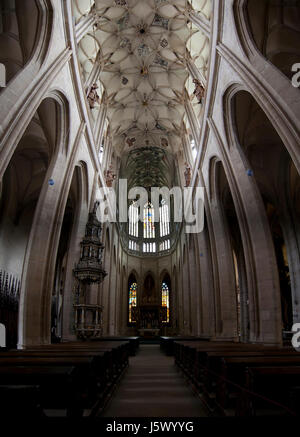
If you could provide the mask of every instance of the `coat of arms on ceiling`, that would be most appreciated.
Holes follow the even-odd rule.
[[[160,43],[161,47],[166,48],[168,46],[168,42],[166,38],[163,38]]]
[[[122,48],[126,48],[127,46],[128,50],[131,50],[131,44],[130,40],[126,37],[124,38],[120,41],[120,47]]]
[[[150,53],[150,48],[145,44],[141,44],[138,48],[138,55],[142,57],[148,56]]]
[[[127,0],[115,0],[115,4],[118,6],[127,6]]]
[[[157,14],[156,13],[152,24],[154,26],[160,26],[166,29],[168,29],[169,20]]]
[[[154,63],[159,65],[163,67],[167,67],[168,66],[168,62],[158,55],[156,55],[154,62]]]
[[[121,18],[121,19],[117,21],[117,25],[118,25],[120,31],[125,29],[128,26],[129,22],[129,13],[125,13],[127,14]]]

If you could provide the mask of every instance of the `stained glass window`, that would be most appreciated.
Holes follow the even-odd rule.
[[[130,240],[129,241],[129,249],[135,251],[139,251],[139,246],[138,246],[137,242]]]
[[[136,321],[136,320],[133,319],[133,314],[132,308],[137,306],[137,283],[134,282],[130,284],[129,295],[129,323],[132,323]]]
[[[143,243],[143,252],[146,253],[155,253],[156,251],[156,243],[154,242],[152,243]]]
[[[144,238],[155,238],[155,231],[154,214],[154,210],[153,206],[149,201],[144,207]]]
[[[166,309],[166,319],[162,321],[169,324],[169,316],[170,318],[169,309],[169,288],[166,282],[163,282],[162,285],[162,307],[165,307]]]
[[[192,154],[194,160],[196,159],[197,155],[197,150],[195,142],[194,138],[193,140],[192,138],[190,142]]]
[[[134,201],[130,206],[129,209],[129,235],[136,237],[138,237],[138,231],[139,217],[139,213],[138,208],[135,203]]]
[[[160,242],[159,250],[161,251],[165,251],[170,249],[170,239],[168,239],[166,240],[161,243]]]
[[[169,210],[168,206],[165,201],[166,200],[162,200],[161,205],[159,210],[160,214],[160,237],[163,237],[169,234],[170,232],[170,227]]]

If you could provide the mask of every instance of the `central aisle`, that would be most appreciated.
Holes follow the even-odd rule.
[[[168,357],[161,352],[159,345],[141,345],[138,353],[135,357],[131,357],[128,371],[121,382],[112,400],[102,415],[104,417],[206,417],[205,411],[198,397],[194,395],[179,372],[178,372],[174,363],[174,357]]]

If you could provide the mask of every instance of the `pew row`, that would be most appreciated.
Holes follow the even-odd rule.
[[[160,339],[160,347],[164,353],[165,352],[167,356],[173,356],[174,354],[174,343],[180,341],[202,341],[207,342],[209,338],[205,337],[201,337],[181,336],[169,337],[165,336],[161,336]]]
[[[282,348],[251,344],[212,342],[180,341],[174,343],[175,362],[198,393],[207,407],[211,414],[227,416],[275,415],[300,415],[299,405],[300,370],[300,355],[293,348],[287,347]],[[268,384],[263,383],[268,380]]]
[[[0,410],[21,415],[26,410],[25,405],[32,405],[31,412],[34,415],[79,417],[86,416],[94,417],[103,409],[127,367],[130,350],[130,341],[99,341],[97,342],[85,342],[63,343],[52,345],[34,347],[23,350],[13,350],[0,353],[0,395],[4,409]],[[5,402],[5,398],[12,401],[15,397],[15,405],[10,406],[9,402]]]

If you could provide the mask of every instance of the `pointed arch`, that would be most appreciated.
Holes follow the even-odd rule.
[[[165,270],[160,274],[161,282],[160,280],[161,294],[162,316],[162,322],[167,325],[171,324],[170,323],[171,305],[171,278],[167,270]]]
[[[138,285],[136,273],[134,270],[129,274],[128,279],[128,325],[130,326],[137,323],[137,314],[136,310],[137,310],[138,297],[137,292],[138,294]]]
[[[235,146],[231,153],[237,153],[251,181],[251,187],[256,196],[256,201],[261,211],[261,217],[265,222],[265,237],[269,243],[270,259],[274,260],[271,265],[275,284],[281,300],[282,320],[282,329],[287,331],[300,314],[299,295],[299,289],[300,279],[298,266],[300,261],[299,244],[299,224],[297,207],[293,202],[294,188],[300,184],[300,174],[297,170],[293,155],[287,145],[263,108],[253,96],[247,90],[231,88],[226,95],[227,108],[231,110],[230,116],[234,124],[229,123],[227,128]],[[261,244],[261,239],[252,242],[256,245]],[[264,252],[256,250],[253,256],[257,258],[259,252]],[[255,239],[255,233],[251,232],[251,238]],[[278,322],[277,328],[280,329],[280,322]],[[293,173],[292,184],[290,177]]]

